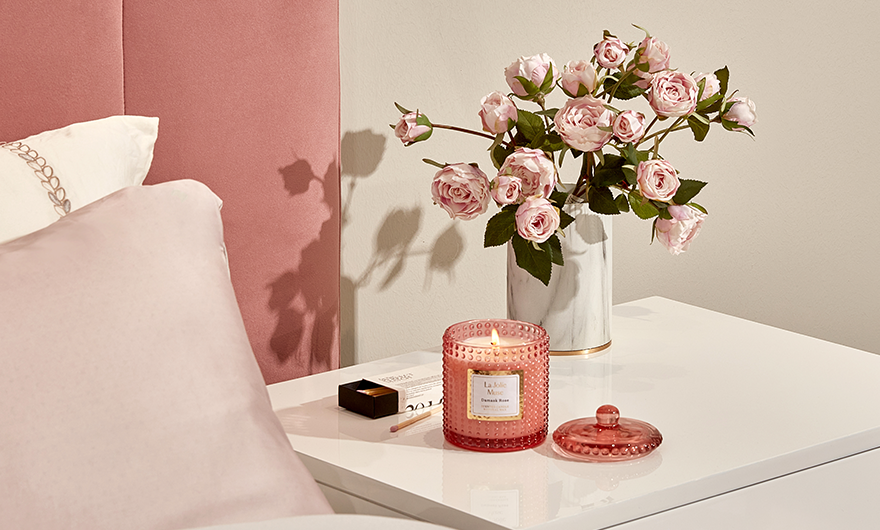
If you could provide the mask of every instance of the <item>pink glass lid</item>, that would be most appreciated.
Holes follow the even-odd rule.
[[[595,417],[577,419],[562,424],[553,434],[553,449],[563,457],[592,462],[616,462],[638,458],[648,455],[662,443],[662,434],[651,424],[638,420],[620,417],[619,410],[611,404],[598,407]]]

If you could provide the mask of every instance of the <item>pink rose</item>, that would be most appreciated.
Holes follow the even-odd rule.
[[[432,184],[432,195],[434,203],[440,205],[453,218],[470,220],[487,210],[489,202],[490,194],[488,177],[479,169],[466,163],[459,163],[446,166],[435,174]]]
[[[629,52],[628,48],[619,38],[613,37],[608,37],[595,45],[594,50],[594,55],[597,59],[597,63],[602,67],[609,69],[618,68],[625,60]]]
[[[560,219],[558,210],[545,198],[538,196],[533,196],[527,198],[518,208],[515,215],[516,226],[518,234],[525,239],[539,243],[543,243],[553,235],[559,227]]]
[[[661,218],[657,220],[655,228],[655,235],[662,245],[673,255],[677,255],[687,250],[690,243],[699,233],[706,216],[703,212],[689,206],[681,206],[671,205],[668,210],[674,219],[669,220]]]
[[[499,170],[498,175],[514,176],[521,180],[521,192],[523,196],[539,195],[545,197],[549,197],[555,187],[557,179],[555,166],[553,162],[541,149],[519,148],[507,157]]]
[[[647,62],[649,66],[648,73],[656,73],[669,68],[670,56],[669,48],[664,42],[660,41],[654,37],[647,37],[639,44],[638,49],[641,53],[639,62],[643,63]]]
[[[515,123],[517,120],[517,108],[510,98],[499,92],[495,91],[482,98],[480,102],[481,108],[479,115],[482,121],[484,130],[493,134],[500,134],[506,132],[510,129],[510,120]]]
[[[412,112],[402,116],[395,128],[395,135],[405,144],[409,144],[428,139],[431,135],[433,129],[426,116],[417,112]]]
[[[648,72],[637,69],[634,70],[635,75],[642,78],[634,83],[638,87],[646,89],[650,86],[655,73],[668,69],[670,57],[668,46],[664,43],[653,37],[648,37],[641,42],[638,48],[640,55],[639,64],[648,63]]]
[[[559,79],[561,74],[557,68],[555,63],[546,53],[529,57],[521,57],[515,61],[505,69],[505,77],[508,84],[512,91],[517,95],[521,97],[527,97],[528,93],[521,83],[516,77],[524,77],[539,87],[542,85],[548,71],[552,68],[552,76],[554,85]]]
[[[667,202],[674,196],[680,186],[680,182],[674,168],[667,160],[655,159],[640,162],[637,168],[637,179],[642,196],[648,199]]]
[[[554,119],[556,130],[566,144],[573,148],[586,152],[599,150],[611,139],[613,133],[609,130],[601,130],[600,127],[610,129],[614,118],[613,112],[607,109],[602,101],[588,95],[579,98],[569,99],[557,113]]]
[[[664,71],[653,76],[649,99],[649,104],[658,115],[669,117],[679,117],[688,115],[696,109],[698,89],[696,82],[690,75],[675,71]]]
[[[613,134],[621,141],[627,143],[631,142],[635,143],[642,139],[646,131],[645,117],[642,113],[631,110],[626,110],[619,114],[613,123]]]
[[[522,181],[519,177],[506,175],[497,175],[491,184],[491,194],[496,203],[500,205],[504,205],[516,203],[520,200],[522,193]]]
[[[754,102],[747,98],[743,97],[739,97],[731,99],[736,103],[724,114],[723,118],[734,122],[745,127],[751,128],[757,122],[756,109]],[[732,130],[740,131],[745,130],[742,128],[735,128]]]
[[[592,65],[587,60],[580,60],[578,61],[571,61],[565,65],[561,78],[561,85],[566,94],[572,97],[582,96],[591,93],[595,90],[597,83],[597,79],[596,72]]]
[[[707,74],[701,73],[694,77],[694,79],[697,83],[705,78],[704,88],[700,101],[710,98],[716,94],[720,93],[721,87],[720,82],[715,74]]]

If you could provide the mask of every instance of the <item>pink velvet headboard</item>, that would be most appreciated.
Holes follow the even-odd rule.
[[[250,340],[267,384],[333,368],[339,363],[339,109],[338,4],[332,0],[62,0],[8,0],[0,11],[0,77],[3,89],[0,141],[10,141],[77,122],[119,114],[159,116],[160,124],[154,159],[146,184],[192,177],[207,184],[225,202],[222,210],[232,279]]]

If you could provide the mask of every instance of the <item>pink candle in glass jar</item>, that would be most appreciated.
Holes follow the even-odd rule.
[[[443,384],[444,400],[443,429],[446,440],[455,445],[477,451],[500,452],[520,450],[540,445],[546,439],[548,428],[549,356],[549,336],[543,328],[529,323],[502,319],[467,321],[450,326],[443,336]]]

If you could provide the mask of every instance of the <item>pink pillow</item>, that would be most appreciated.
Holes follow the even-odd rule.
[[[200,182],[184,180],[143,187],[128,187],[72,213],[43,229],[0,246],[0,511],[3,527],[36,529],[47,528],[176,528],[268,519],[290,515],[332,513],[326,501],[292,449],[269,403],[265,385],[247,340],[226,267],[218,198]]]

